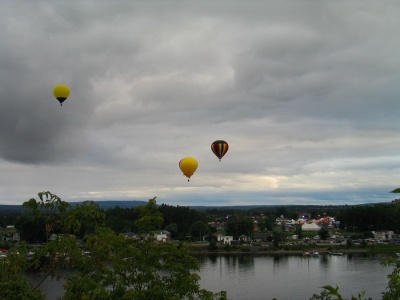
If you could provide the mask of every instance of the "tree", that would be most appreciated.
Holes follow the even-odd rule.
[[[323,226],[322,226],[318,232],[318,234],[320,238],[320,239],[324,240],[328,239],[329,235],[329,231],[327,227]]]
[[[86,242],[86,249],[91,254],[87,256],[80,256],[76,263],[76,269],[73,274],[67,278],[66,293],[62,299],[66,300],[73,299],[183,299],[224,299],[225,293],[214,294],[200,289],[199,282],[199,277],[195,272],[200,268],[197,260],[191,256],[187,248],[180,248],[174,243],[156,243],[152,238],[142,238],[138,239],[126,238],[122,235],[116,235],[111,229],[99,228],[95,235],[89,236]]]
[[[400,261],[392,258],[385,259],[382,263],[386,266],[394,266],[392,273],[387,276],[389,280],[388,285],[385,292],[382,293],[383,296],[382,299],[383,300],[400,299]]]
[[[94,202],[90,201],[85,202],[72,208],[55,195],[48,192],[38,193],[39,201],[33,198],[23,204],[25,208],[32,209],[34,218],[43,217],[43,212],[47,210],[50,214],[44,218],[46,222],[56,228],[59,234],[57,239],[49,241],[43,248],[37,248],[30,260],[26,259],[28,252],[26,245],[22,242],[10,251],[10,256],[0,259],[0,299],[44,299],[40,289],[41,282],[32,288],[28,280],[25,276],[25,271],[31,268],[40,268],[44,275],[42,282],[48,275],[57,278],[61,275],[60,271],[67,267],[73,271],[66,277],[65,294],[60,298],[65,300],[74,299],[178,299],[221,300],[226,299],[226,292],[214,293],[201,289],[199,283],[200,278],[195,272],[199,270],[199,262],[191,256],[187,248],[170,243],[159,243],[153,238],[132,239],[116,233],[109,228],[105,228],[105,215]],[[143,230],[150,230],[155,226],[159,226],[162,216],[155,209],[155,198],[149,200],[148,204],[141,208],[141,220],[138,226]],[[79,241],[78,236],[82,236],[83,249]]]
[[[296,224],[295,227],[295,233],[298,237],[300,240],[303,236],[302,224],[301,226],[301,224]]]
[[[337,287],[335,288],[329,285],[325,285],[327,286],[323,286],[323,290],[319,295],[315,294],[309,299],[311,300],[346,300],[339,292],[339,288]],[[358,293],[357,297],[352,295],[351,300],[364,300],[365,291]],[[368,300],[372,300],[370,297]],[[395,298],[389,298],[392,299],[397,299]]]
[[[179,231],[178,226],[176,223],[172,223],[168,225],[165,228],[165,230],[169,231],[171,235],[171,238],[173,238],[177,237]]]
[[[25,275],[25,272],[32,266],[27,261],[25,256],[28,252],[25,242],[20,242],[18,246],[10,250],[7,258],[0,258],[0,299],[16,300],[23,299],[41,300],[46,298],[41,291],[32,289],[31,283]]]
[[[201,221],[195,221],[190,227],[190,233],[192,237],[193,238],[197,240],[202,240],[202,237],[206,236],[209,232],[210,231],[208,225],[205,223]]]
[[[147,205],[137,207],[140,213],[139,219],[134,222],[135,227],[138,233],[149,233],[152,231],[160,229],[160,228],[163,223],[163,218],[162,214],[158,210],[156,203],[156,198],[154,197],[153,199],[149,199]]]
[[[280,242],[282,242],[282,235],[283,237],[282,231],[274,230],[273,233],[273,243],[275,248],[279,248]]]

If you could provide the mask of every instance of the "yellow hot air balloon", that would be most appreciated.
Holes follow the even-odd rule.
[[[59,101],[61,106],[62,106],[62,103],[69,97],[70,93],[70,89],[68,86],[64,85],[58,85],[54,87],[53,92],[55,98]]]
[[[188,182],[190,178],[198,168],[198,163],[196,159],[191,157],[186,157],[182,159],[181,159],[179,163],[179,166],[184,175],[184,176],[188,177]]]

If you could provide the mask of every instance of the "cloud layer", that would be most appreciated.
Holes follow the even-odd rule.
[[[400,73],[399,5],[395,2],[357,1],[316,2],[305,1],[235,1],[203,2],[60,1],[54,2],[6,1],[0,12],[0,37],[3,45],[0,54],[0,203],[19,204],[43,190],[49,190],[66,200],[147,199],[157,196],[160,202],[184,205],[279,204],[334,204],[388,201],[395,197],[388,193],[400,183],[399,89]],[[193,155],[199,162],[199,168],[188,184],[178,168],[179,159]],[[69,85],[73,92],[61,108],[52,95],[53,86],[60,83]],[[219,138],[229,142],[230,149],[221,162],[211,153],[210,144]]]

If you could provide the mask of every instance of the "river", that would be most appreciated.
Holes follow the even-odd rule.
[[[322,291],[321,287],[325,285],[339,286],[339,290],[345,298],[350,298],[352,294],[356,296],[360,291],[366,291],[365,298],[370,297],[375,300],[382,298],[381,293],[385,290],[388,281],[387,276],[394,268],[381,265],[381,257],[356,254],[337,256],[325,254],[314,257],[307,257],[290,255],[282,256],[262,256],[242,255],[220,256],[203,256],[198,258],[201,263],[201,286],[207,290],[216,291],[224,290],[228,292],[228,299],[233,300],[245,299],[252,300],[271,299],[275,298],[279,300],[308,299],[314,294],[318,294]]]
[[[255,255],[245,254],[241,255],[211,255],[197,256],[201,265],[200,273],[201,279],[200,283],[202,288],[216,292],[223,290],[227,291],[229,300],[271,300],[275,298],[279,300],[307,300],[314,294],[318,294],[322,291],[321,287],[325,285],[339,286],[342,296],[350,298],[352,294],[356,296],[360,291],[366,291],[365,298],[370,297],[374,300],[381,299],[381,293],[385,290],[388,280],[386,276],[392,272],[392,267],[384,267],[380,262],[382,257],[357,254],[346,254],[342,256],[319,255],[318,257],[304,257],[300,255],[281,255],[277,256],[267,255]],[[63,293],[62,283],[49,279],[40,286],[47,295],[47,299],[54,300]]]

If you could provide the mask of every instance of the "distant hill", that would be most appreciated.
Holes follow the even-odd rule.
[[[4,205],[0,204],[0,212],[5,213],[12,213],[21,212],[22,208],[22,205]]]
[[[93,201],[96,203],[101,207],[99,208],[106,210],[118,206],[121,208],[129,208],[143,205],[147,205],[147,201],[140,201],[136,200],[126,201],[109,200],[105,201]],[[0,212],[5,213],[18,213],[22,211],[23,210],[22,205],[8,205],[0,204]],[[83,202],[70,202],[71,205],[74,206],[78,204],[80,204]]]
[[[271,209],[284,207],[294,209],[304,210],[313,209],[325,209],[328,207],[333,207],[337,208],[349,206],[373,206],[379,204],[390,204],[391,202],[386,203],[375,203],[352,205],[252,205],[230,206],[187,206],[191,209],[202,211],[211,209],[220,210],[250,210]],[[125,201],[117,200],[106,200],[102,201],[93,201],[101,207],[99,208],[106,210],[118,206],[121,208],[130,208],[145,205],[149,202],[146,201],[132,200]],[[0,213],[18,213],[23,211],[22,205],[4,205],[0,204]],[[83,203],[81,202],[69,202],[72,206]]]
[[[118,206],[121,208],[130,208],[145,205],[149,202],[145,201],[131,200],[127,201],[109,200],[106,200],[102,201],[93,201],[101,207],[99,208],[106,210],[110,208],[114,208],[114,207]],[[71,203],[72,205],[77,203]],[[81,203],[83,202],[78,202]]]

